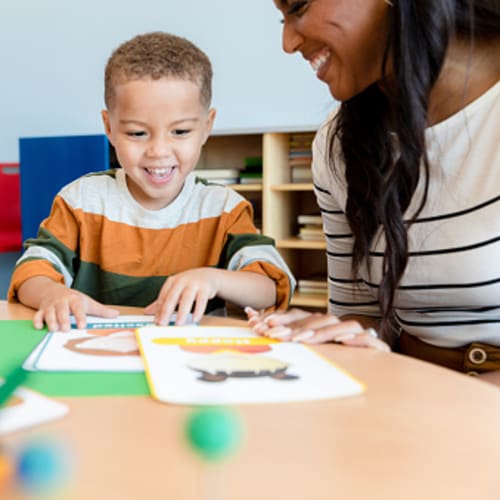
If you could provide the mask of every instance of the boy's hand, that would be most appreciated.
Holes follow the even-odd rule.
[[[69,288],[59,283],[51,282],[43,285],[43,293],[39,303],[38,310],[35,315],[33,321],[34,327],[38,329],[42,329],[45,323],[50,331],[67,331],[71,330],[70,315],[73,314],[76,321],[77,328],[86,328],[86,314],[112,318],[118,316],[119,312],[100,303],[80,292]]]
[[[221,270],[210,268],[198,268],[185,271],[172,276],[168,278],[160,291],[158,298],[144,310],[145,314],[155,314],[155,323],[161,325],[168,325],[170,318],[177,308],[177,316],[175,324],[180,325],[184,324],[194,305],[193,316],[193,321],[198,322],[202,317],[206,309],[208,301],[216,296],[219,286],[218,276]]]

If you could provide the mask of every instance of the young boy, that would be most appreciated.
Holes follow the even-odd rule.
[[[253,224],[251,206],[244,198],[226,187],[207,184],[196,177],[193,170],[212,128],[216,110],[210,108],[212,71],[210,61],[202,51],[185,39],[165,33],[156,32],[137,36],[119,47],[108,61],[105,73],[105,109],[102,114],[106,134],[114,147],[121,168],[87,175],[69,184],[55,197],[50,216],[42,223],[37,238],[26,241],[26,251],[18,262],[12,278],[8,297],[38,310],[34,318],[35,328],[42,328],[45,322],[50,330],[70,330],[69,315],[74,314],[79,329],[86,326],[86,314],[114,317],[118,312],[104,304],[146,306],[145,314],[154,314],[157,324],[166,324],[177,309],[176,324],[183,324],[191,311],[196,322],[205,313],[222,306],[225,301],[258,309],[287,306],[295,284],[293,276],[269,239],[258,234]]]

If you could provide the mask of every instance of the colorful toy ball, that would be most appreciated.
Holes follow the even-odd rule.
[[[219,407],[203,407],[192,412],[189,416],[186,423],[186,435],[189,442],[196,452],[200,454],[204,459],[211,460],[218,460],[228,455],[237,449],[240,444],[242,437],[242,425],[239,417],[236,412],[227,408]]]
[[[65,449],[58,443],[51,442],[48,440],[38,440],[25,445],[20,452],[18,458],[17,474],[23,489],[30,491],[31,493],[44,494],[55,489],[59,486],[67,479],[67,475],[69,468],[68,455]]]
[[[2,494],[8,487],[14,475],[15,469],[15,465],[13,461],[5,452],[1,447],[0,450],[0,498],[2,498]]]

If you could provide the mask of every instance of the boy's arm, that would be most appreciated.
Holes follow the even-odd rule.
[[[34,328],[41,329],[46,324],[50,331],[69,331],[71,327],[69,315],[73,314],[78,328],[86,328],[86,314],[90,314],[109,318],[118,316],[118,311],[103,305],[77,290],[71,289],[45,276],[35,276],[28,279],[21,284],[17,294],[20,302],[37,310],[33,320]]]
[[[257,309],[267,308],[276,301],[276,285],[272,279],[264,275],[251,272],[230,271],[221,269],[205,267],[188,270],[169,277],[163,286],[157,299],[145,309],[145,314],[155,314],[155,323],[166,326],[177,307],[176,325],[184,324],[191,310],[195,322],[199,321],[205,312],[208,301],[216,296],[242,307],[249,305]]]
[[[78,252],[80,232],[77,211],[59,194],[54,200],[50,215],[42,223],[37,237],[26,241],[27,249],[17,264],[12,276],[8,296],[9,301],[18,301],[38,310],[34,318],[35,328],[42,328],[44,321],[51,331],[58,330],[66,331],[70,329],[70,314],[74,314],[79,328],[84,328],[86,323],[85,313],[109,317],[115,317],[118,312],[102,305],[81,292],[71,289],[76,269],[79,265],[79,257]]]
[[[295,280],[286,264],[274,247],[273,240],[258,233],[253,225],[251,205],[240,197],[225,218],[225,228],[226,240],[216,267],[203,267],[184,271],[168,277],[156,300],[146,308],[145,314],[155,314],[155,323],[167,325],[177,306],[177,324],[183,324],[193,306],[193,320],[198,321],[205,311],[208,301],[216,296],[241,306],[252,306],[257,309],[270,308],[286,308],[295,287]]]
[[[249,306],[255,309],[263,309],[276,302],[276,283],[267,275],[254,272],[234,271],[215,269],[218,274],[219,288],[218,296],[226,301],[231,302],[241,307]]]

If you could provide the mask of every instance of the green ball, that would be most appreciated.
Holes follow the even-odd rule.
[[[191,413],[187,420],[186,427],[186,432],[188,440],[194,449],[204,458],[210,460],[217,460],[226,456],[236,450],[241,441],[242,435],[242,426],[239,416],[233,411],[226,408],[216,407],[207,407],[198,409]]]

